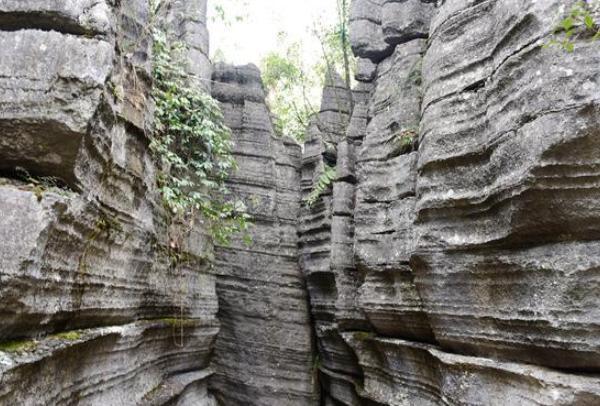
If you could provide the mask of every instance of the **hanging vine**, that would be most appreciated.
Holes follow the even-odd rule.
[[[319,199],[329,188],[332,184],[335,179],[336,175],[336,169],[332,167],[325,165],[325,166],[316,183],[310,194],[306,197],[305,202],[308,207],[312,207]]]
[[[164,204],[176,221],[189,225],[199,212],[208,223],[210,233],[216,243],[228,245],[233,234],[246,231],[250,224],[245,204],[232,198],[226,186],[227,177],[237,168],[232,152],[231,132],[226,126],[218,103],[204,90],[200,84],[186,73],[183,62],[186,49],[183,44],[169,42],[166,33],[153,27],[153,84],[152,97],[155,103],[154,132],[150,147],[160,166],[157,182]]]

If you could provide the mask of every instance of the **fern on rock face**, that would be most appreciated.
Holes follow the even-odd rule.
[[[309,195],[305,200],[308,207],[312,207],[319,199],[332,184],[336,176],[336,172],[335,168],[326,165],[323,171],[319,177],[315,186]]]

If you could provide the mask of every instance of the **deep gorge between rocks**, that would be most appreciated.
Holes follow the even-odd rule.
[[[304,149],[291,139],[275,137],[258,68],[251,65],[236,67],[209,62],[205,0],[174,0],[163,20],[186,45],[189,75],[202,81],[220,103],[235,140],[234,151],[239,167],[229,180],[229,188],[248,203],[254,223],[250,247],[237,238],[230,246],[213,245],[202,225],[196,226],[184,245],[188,260],[173,267],[166,252],[166,217],[157,189],[146,126],[150,116],[150,41],[145,37],[149,14],[146,0],[0,0],[0,331],[0,405],[402,406],[455,405],[600,405],[600,42],[579,41],[574,53],[542,45],[552,33],[560,0],[353,0],[351,15],[351,43],[358,60],[357,87],[349,91],[339,79],[326,84],[319,115],[310,127]],[[10,177],[16,166],[38,176],[59,176],[75,191],[42,193]],[[302,203],[326,165],[337,165],[337,175],[331,190],[310,208]],[[418,130],[418,146],[399,148],[397,133]]]

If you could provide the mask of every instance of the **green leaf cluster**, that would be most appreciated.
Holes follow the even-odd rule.
[[[304,142],[307,128],[312,118],[318,118],[317,109],[319,105],[322,89],[325,84],[332,81],[331,75],[335,72],[341,72],[347,86],[351,87],[356,67],[356,60],[353,56],[348,37],[349,15],[349,2],[345,0],[337,0],[338,20],[335,24],[326,26],[316,21],[308,34],[314,36],[320,44],[322,57],[319,62],[307,64],[302,57],[303,41],[290,43],[286,32],[280,32],[278,36],[279,49],[266,55],[261,62],[261,69],[263,77],[263,82],[267,91],[267,102],[273,114],[276,133],[294,138],[300,143]]]
[[[202,87],[199,83],[188,76],[183,65],[185,48],[181,43],[169,43],[166,33],[158,29],[153,30],[153,88],[152,95],[155,105],[154,132],[150,147],[159,164],[158,185],[166,208],[181,221],[199,212],[209,222],[211,235],[219,244],[228,244],[233,233],[246,231],[249,226],[249,219],[244,203],[231,199],[225,183],[231,172],[237,168],[232,152],[231,131],[226,127],[219,104]]]
[[[332,26],[327,27],[316,25],[313,32],[317,37],[321,45],[323,56],[323,61],[315,67],[319,76],[326,81],[330,79],[328,76],[333,72],[338,72],[342,74],[347,87],[352,88],[352,79],[356,71],[356,67],[357,59],[354,57],[349,39],[349,26],[350,2],[346,0],[336,0],[337,12],[338,21]]]
[[[417,139],[418,135],[418,131],[415,127],[410,127],[404,130],[399,131],[392,135],[391,141],[393,142],[394,146],[394,156],[396,156],[411,152],[414,148],[415,139]]]
[[[319,199],[332,184],[335,179],[336,175],[336,168],[325,165],[323,170],[319,177],[317,182],[315,186],[309,195],[305,200],[308,207],[312,207]]]
[[[276,134],[280,136],[288,136],[300,142],[304,141],[307,127],[310,119],[314,114],[314,97],[315,89],[320,85],[311,71],[303,66],[301,55],[301,44],[293,43],[284,47],[278,52],[271,52],[264,57],[261,63],[262,78],[267,94],[267,103],[274,117],[274,125]],[[283,44],[286,40],[286,33],[279,33],[279,42]]]
[[[559,24],[555,27],[554,34],[554,38],[547,43],[547,46],[559,46],[568,52],[573,52],[575,48],[574,39],[577,37],[578,33],[592,35],[592,40],[596,40],[600,39],[600,28],[594,17],[592,10],[593,5],[586,1],[578,1],[571,9],[566,17],[561,20]],[[595,0],[595,7],[599,9],[600,2]],[[562,34],[562,38],[556,38]],[[583,27],[583,31],[579,28]]]
[[[0,352],[12,353],[16,353],[31,352],[36,350],[38,345],[37,341],[28,339],[23,340],[18,340],[3,342],[0,343]]]
[[[248,16],[243,12],[248,8],[248,0],[212,0],[211,20],[214,22],[221,22],[227,26],[231,26],[235,23],[243,22]]]

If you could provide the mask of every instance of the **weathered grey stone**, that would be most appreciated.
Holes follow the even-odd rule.
[[[237,237],[229,247],[217,246],[215,269],[220,308],[219,312],[222,328],[216,344],[214,360],[216,375],[211,381],[210,387],[220,404],[269,405],[315,405],[319,402],[313,372],[313,349],[308,302],[299,266],[297,223],[300,201],[300,147],[292,141],[275,138],[258,69],[253,66],[233,67],[217,65],[213,77],[213,94],[223,105],[226,121],[233,131],[235,146],[234,151],[239,167],[227,182],[234,196],[246,202],[254,222],[250,234],[253,243],[248,247]]]
[[[516,405],[545,405],[550,406],[565,405],[594,405],[600,401],[600,380],[594,376],[567,374],[530,365],[500,362],[488,359],[463,356],[444,352],[433,346],[395,339],[376,338],[358,333],[348,333],[343,336],[355,350],[365,374],[364,387],[361,391],[361,395],[390,406],[418,405],[488,405],[493,406]]]
[[[393,44],[400,44],[415,39],[428,37],[430,21],[434,10],[434,4],[435,0],[428,1],[418,0],[384,0],[382,8],[382,27],[386,42]]]
[[[226,121],[233,132],[239,168],[227,183],[234,196],[245,201],[254,219],[250,247],[237,235],[230,246],[212,247],[201,217],[180,244],[185,262],[174,261],[168,222],[156,185],[157,166],[149,150],[151,65],[147,1],[0,1],[0,273],[0,404],[46,405],[325,405],[329,406],[496,405],[595,405],[600,403],[599,279],[598,136],[600,117],[598,80],[599,44],[575,36],[575,53],[543,47],[559,18],[560,1],[474,0],[354,0],[351,13],[351,43],[359,58],[356,89],[349,91],[337,74],[327,80],[320,113],[311,123],[303,153],[293,140],[275,138],[258,68],[217,66],[212,94],[221,101]],[[159,19],[172,38],[188,44],[186,59],[190,80],[211,89],[205,0],[168,2]],[[336,179],[311,208],[303,203],[326,166],[336,167]],[[59,177],[72,191],[44,185],[39,176]]]
[[[243,105],[245,101],[264,104],[264,93],[260,71],[255,65],[237,66],[233,66],[222,63],[218,63],[214,68],[212,93],[215,98],[219,100],[225,100],[231,103],[239,104]],[[233,123],[232,129],[236,129],[235,124],[237,123]]]
[[[598,279],[593,270],[597,268],[596,157],[598,150],[593,134],[598,132],[597,44],[577,38],[575,53],[541,47],[559,19],[559,1],[354,1],[351,14],[352,46],[359,59],[354,105],[346,140],[336,143],[338,179],[329,195],[303,221],[306,234],[303,262],[307,276],[322,363],[320,376],[326,404],[444,405],[579,405],[598,404],[600,385],[594,374],[598,369]],[[304,186],[309,185],[327,152],[315,135],[306,145]],[[415,138],[408,146],[393,143],[402,134]],[[340,335],[352,347],[360,362],[339,342]],[[561,372],[546,370],[542,366],[561,368]],[[354,247],[345,239],[354,233]],[[353,251],[354,262],[343,257]]]
[[[331,378],[328,371],[334,371],[350,380],[360,374],[355,356],[339,334],[343,330],[365,327],[365,320],[357,303],[360,280],[353,262],[353,247],[354,221],[352,217],[354,202],[353,146],[344,138],[350,121],[350,111],[346,108],[334,108],[342,103],[331,103],[337,93],[344,95],[348,107],[353,104],[353,94],[342,87],[342,82],[339,78],[337,87],[328,82],[325,89],[320,113],[308,130],[308,138],[305,146],[302,163],[302,192],[304,199],[310,194],[323,172],[325,165],[331,166],[337,162],[336,178],[331,187],[327,189],[312,207],[304,206],[301,211],[300,243],[301,251],[301,263],[310,297],[321,368],[321,383],[331,395],[341,383],[343,395],[335,396],[336,400],[357,398],[353,385]]]
[[[359,380],[346,375],[340,374],[325,368],[321,368],[319,377],[322,385],[327,391],[325,404],[334,405],[359,406],[363,406],[364,402],[357,394],[355,387],[359,384]]]
[[[391,337],[402,337],[420,342],[435,342],[435,338],[431,329],[427,315],[423,306],[421,298],[415,286],[412,270],[406,265],[397,265],[387,269],[368,273],[360,289],[360,304],[373,328],[378,334]]]
[[[168,34],[173,40],[186,44],[186,62],[185,64],[188,74],[206,90],[210,91],[211,87],[211,83],[209,79],[212,74],[212,64],[209,58],[209,34],[206,27],[207,9],[207,1],[172,0],[164,4],[162,12],[163,16],[161,23]]]
[[[177,380],[169,401],[184,404],[200,398],[211,404],[206,389],[207,369],[218,329],[215,277],[207,272],[212,247],[200,220],[189,236],[181,240],[183,262],[175,262],[165,214],[156,186],[157,167],[148,146],[145,130],[151,120],[148,21],[148,2],[140,0],[123,2],[85,1],[26,1],[0,3],[0,172],[6,178],[0,178],[0,342],[0,404],[65,405],[142,404]],[[64,182],[73,190],[60,189]]]
[[[578,40],[574,54],[557,48],[542,48],[561,1],[487,2],[475,5],[465,1],[441,7],[424,61],[423,74],[425,89],[422,119],[422,140],[419,163],[417,215],[421,237],[413,261],[417,285],[439,344],[453,351],[564,368],[597,370],[600,366],[600,349],[598,315],[599,279],[595,276],[598,215],[594,202],[598,199],[596,161],[599,108],[597,67],[600,44]],[[467,20],[471,29],[463,31]]]
[[[169,257],[155,250],[147,236],[160,231],[132,225],[134,218],[112,218],[74,197],[65,197],[46,192],[40,202],[34,192],[17,189],[11,185],[0,188],[0,204],[4,218],[0,234],[6,243],[2,250],[0,298],[2,304],[0,338],[4,340],[21,337],[30,337],[49,332],[93,327],[99,324],[121,323],[143,318],[171,317],[178,312],[178,306],[184,306],[187,314],[213,320],[217,307],[213,276],[198,273],[193,264],[174,270],[169,269]],[[120,249],[110,247],[116,244]],[[186,285],[184,295],[182,285]]]
[[[183,371],[199,370],[208,367],[212,346],[218,326],[190,320],[172,321],[145,321],[132,324],[71,332],[66,336],[56,335],[39,340],[20,343],[22,349],[9,352],[0,351],[0,403],[8,405],[62,405],[151,404],[150,399],[158,393],[162,385],[171,383]],[[206,378],[205,373],[193,378],[202,380]],[[179,393],[173,393],[171,398],[178,398]]]
[[[385,0],[353,0],[351,4],[350,17],[350,42],[355,55],[362,58],[367,58],[376,63],[390,55],[394,51],[394,46],[386,42],[383,32],[382,25],[382,6]]]
[[[375,331],[382,335],[414,339],[419,341],[432,342],[434,338],[409,266],[410,256],[414,250],[416,234],[414,230],[418,152],[410,152],[413,143],[406,144],[405,137],[417,137],[420,102],[420,71],[423,40],[415,40],[397,46],[393,55],[380,63],[369,103],[369,122],[365,130],[365,138],[357,157],[357,176],[358,180],[354,218],[356,225],[354,248],[356,264],[364,275],[362,285],[359,290],[359,304]]]
[[[102,91],[112,67],[113,50],[110,43],[104,41],[35,30],[22,30],[11,32],[0,31],[0,47],[2,54],[0,61],[0,130],[3,135],[0,141],[1,170],[22,166],[36,174],[57,176],[71,183],[75,183],[74,167],[82,139],[99,107]]]
[[[364,142],[358,157],[359,167],[361,162],[378,161],[382,168],[396,156],[405,153],[412,148],[406,148],[403,138],[417,133],[419,129],[421,92],[420,88],[422,51],[424,46],[424,40],[415,40],[396,47],[393,55],[381,62],[378,66],[377,79],[372,96],[369,101],[369,121]]]
[[[195,406],[199,405],[206,406],[218,406],[213,396],[209,393],[207,379],[215,372],[210,368],[199,371],[186,372],[171,376],[152,391],[145,396],[143,400],[145,405],[152,406],[166,405],[181,406]]]
[[[62,33],[80,35],[102,35],[113,34],[115,27],[115,19],[110,5],[112,2],[103,0],[99,1],[95,0],[0,0],[0,30],[13,31],[24,29],[54,30]]]
[[[376,73],[377,65],[370,60],[365,58],[357,58],[357,64],[355,77],[357,81],[364,82],[371,82],[376,77]]]

